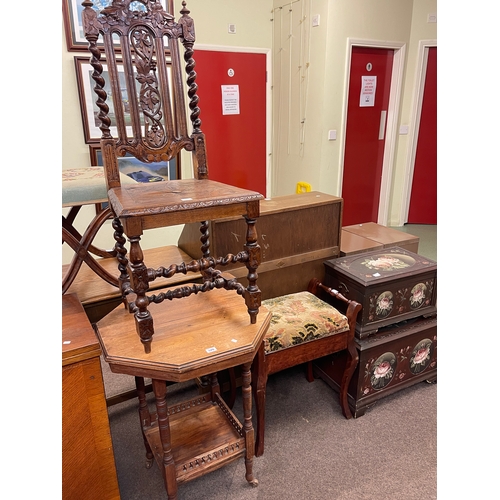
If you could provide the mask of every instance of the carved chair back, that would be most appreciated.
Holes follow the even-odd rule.
[[[195,179],[208,178],[205,150],[205,139],[200,127],[195,67],[193,46],[195,39],[194,24],[184,1],[180,19],[176,22],[173,15],[165,11],[159,0],[113,0],[109,6],[98,12],[93,7],[93,2],[85,0],[82,4],[84,8],[82,15],[84,32],[88,41],[97,97],[98,117],[102,133],[101,146],[108,189],[120,186],[118,158],[129,154],[146,163],[168,161],[177,156],[182,149],[193,152]],[[185,101],[186,83],[189,100],[190,116],[192,131],[188,131],[187,114]],[[182,69],[181,62],[181,51],[185,62]]]
[[[118,282],[125,305],[135,317],[137,330],[146,353],[150,353],[153,333],[153,318],[147,306],[207,291],[222,288],[235,291],[244,298],[251,324],[255,324],[261,301],[256,272],[260,262],[260,252],[255,225],[259,212],[259,203],[263,196],[258,193],[208,179],[204,134],[201,132],[193,48],[195,39],[194,24],[184,1],[177,23],[172,14],[165,11],[159,0],[114,0],[98,13],[91,0],[84,0],[82,16],[83,26],[89,45],[101,133],[101,146],[110,206],[112,210],[115,244],[119,273]],[[153,269],[146,266],[140,240],[144,230],[184,223],[198,223],[200,228],[200,259]],[[120,186],[118,158],[131,155],[146,163],[170,160],[184,150],[193,152],[194,179],[181,179],[137,185]],[[209,220],[244,216],[247,228],[242,252],[220,256],[210,255]],[[160,277],[169,278],[175,274],[202,273],[202,283],[193,283],[148,296],[149,283]],[[238,262],[244,263],[248,270],[246,288],[233,277],[224,277],[218,267]],[[191,124],[187,121],[186,93],[189,101]],[[131,247],[127,253],[125,235]],[[184,61],[181,66],[181,51]]]

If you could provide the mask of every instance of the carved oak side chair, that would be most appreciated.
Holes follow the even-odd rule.
[[[107,195],[112,215],[119,274],[118,280],[125,306],[116,308],[94,325],[104,356],[112,372],[134,376],[139,400],[139,413],[148,466],[155,460],[161,469],[169,500],[177,500],[178,485],[216,469],[241,457],[245,462],[245,476],[249,485],[258,485],[253,473],[254,435],[252,412],[251,366],[256,355],[263,350],[263,339],[269,325],[270,315],[261,305],[261,293],[257,285],[257,270],[261,259],[256,228],[262,194],[209,180],[205,140],[199,114],[193,44],[195,40],[194,24],[184,1],[179,20],[164,10],[159,0],[116,0],[98,13],[90,0],[84,0],[82,16],[84,32],[89,44],[102,137],[100,142],[107,185]],[[146,266],[140,242],[143,232],[149,229],[197,222],[200,226],[200,258],[153,269]],[[127,185],[120,182],[118,158],[129,154],[144,162],[168,161],[182,151],[191,152],[194,166],[193,178]],[[212,219],[242,216],[246,222],[246,234],[241,253],[211,256],[208,228]],[[216,372],[242,365],[243,423],[232,413],[220,396]],[[204,377],[210,380],[210,391],[197,398],[168,407],[166,382],[180,382]],[[170,278],[178,274],[201,273],[202,283],[188,283],[151,294],[149,284],[158,278]],[[243,263],[248,270],[246,287],[218,268],[231,263]],[[151,378],[157,412],[150,412],[145,397],[144,378]],[[187,119],[185,82],[189,100],[190,124]],[[128,107],[122,104],[122,95],[127,95]],[[186,65],[181,66],[181,52]],[[103,42],[104,54],[99,43]]]
[[[89,43],[101,133],[100,141],[113,224],[119,275],[118,280],[125,306],[134,314],[137,332],[147,354],[151,351],[154,327],[150,305],[220,288],[233,290],[244,298],[251,324],[255,323],[262,296],[257,284],[257,268],[260,262],[260,249],[255,226],[262,194],[210,180],[206,152],[205,137],[201,130],[200,110],[198,104],[194,54],[195,33],[193,21],[184,1],[179,20],[164,10],[159,0],[115,0],[100,12],[94,11],[92,2],[85,0],[82,17],[85,36]],[[193,222],[200,223],[200,258],[187,263],[169,263],[157,270],[146,267],[140,242],[144,230]],[[195,178],[153,183],[122,184],[119,174],[118,158],[129,154],[144,162],[168,161],[182,150],[192,152]],[[244,217],[247,224],[246,241],[238,255],[211,256],[207,221],[236,215]],[[202,273],[203,283],[148,296],[149,283],[160,277],[170,277],[177,273]],[[218,267],[236,262],[243,262],[248,270],[246,287],[231,278],[225,278]],[[189,100],[190,127],[186,118],[185,83]],[[121,101],[125,92],[130,106],[125,107]],[[183,71],[180,60],[182,51],[185,67]],[[131,245],[127,253],[125,236]],[[102,38],[104,51],[99,43]]]

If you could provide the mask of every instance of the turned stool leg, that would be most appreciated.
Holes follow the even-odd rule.
[[[343,373],[339,390],[340,402],[342,412],[345,418],[348,419],[352,418],[352,414],[348,402],[348,393],[349,385],[358,363],[359,357],[356,347],[354,346],[354,342],[350,342],[347,347],[347,356],[345,368]]]
[[[171,441],[169,420],[166,393],[167,389],[165,381],[152,379],[152,384],[154,393],[157,412],[157,419],[163,454],[163,476],[168,498],[170,500],[177,500],[177,481],[174,461],[171,446]]]
[[[117,288],[118,282],[117,278],[106,270],[93,258],[91,254],[101,257],[114,257],[116,253],[113,251],[102,250],[91,244],[102,225],[111,217],[109,207],[97,214],[86,230],[83,236],[72,226],[73,218],[81,207],[72,207],[66,219],[63,215],[62,228],[62,242],[67,244],[72,248],[75,253],[62,282],[62,294],[66,293],[76,277],[84,261],[100,278],[101,278]]]

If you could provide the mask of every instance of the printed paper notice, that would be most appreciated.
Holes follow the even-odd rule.
[[[377,81],[377,76],[362,76],[362,83],[360,97],[360,107],[374,107],[376,89]]]
[[[233,115],[240,114],[239,87],[238,85],[222,85],[222,109],[223,115]]]

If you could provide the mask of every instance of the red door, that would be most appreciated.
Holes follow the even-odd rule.
[[[353,46],[352,50],[348,104],[342,190],[342,196],[344,200],[343,226],[378,221],[378,214],[384,151],[386,123],[389,100],[394,50]]]
[[[429,47],[420,122],[415,160],[408,218],[408,223],[421,224],[437,224],[437,47]]]
[[[258,53],[207,51],[198,49],[194,52],[196,79],[198,90],[201,125],[201,129],[206,136],[208,169],[210,179],[259,192],[266,197],[266,167],[267,163],[266,142],[266,55]],[[223,96],[222,86],[231,86],[233,93],[225,87],[226,91]]]

